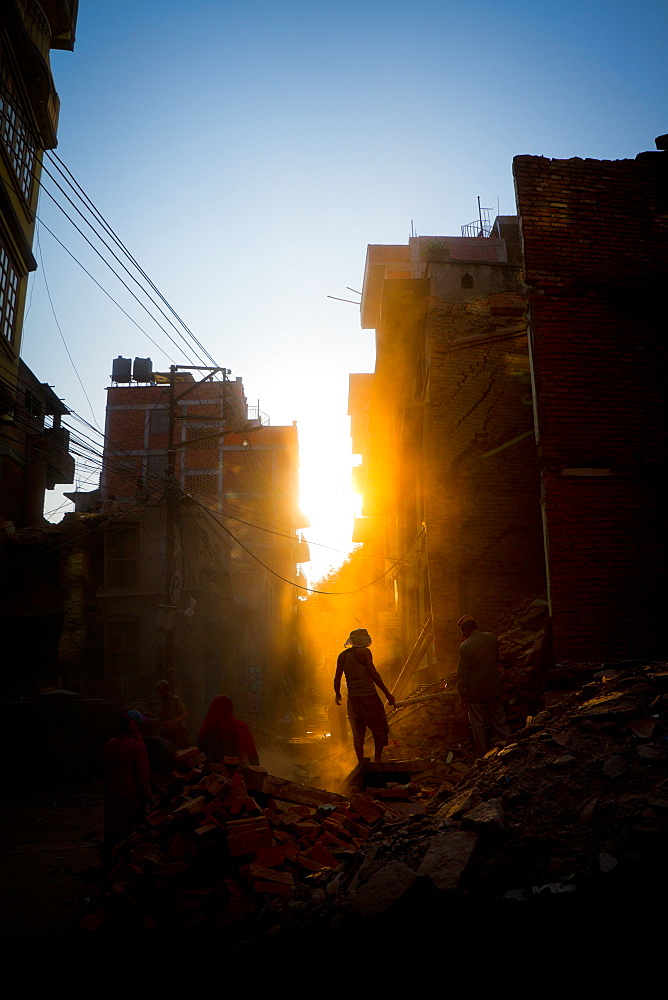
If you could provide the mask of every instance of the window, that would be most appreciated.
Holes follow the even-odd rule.
[[[19,276],[5,247],[0,242],[0,329],[3,336],[11,343],[13,339],[16,317]]]
[[[163,480],[168,470],[168,460],[167,451],[154,454],[149,454],[146,458],[146,478],[149,483],[156,484],[156,480]]]
[[[136,585],[138,581],[138,528],[136,524],[128,525],[110,526],[105,532],[105,585],[109,587],[128,587]]]
[[[36,145],[33,135],[21,111],[15,88],[4,61],[0,61],[0,70],[2,77],[0,84],[0,134],[8,156],[26,201],[30,202],[35,167]]]
[[[140,620],[136,618],[128,618],[107,619],[104,623],[104,669],[105,677],[115,677],[126,676],[138,673],[140,664]]]
[[[150,413],[149,430],[151,434],[167,434],[169,427],[169,410],[166,408],[154,408]]]
[[[461,280],[461,289],[472,289],[474,286],[474,282],[473,278],[470,274],[465,273]]]

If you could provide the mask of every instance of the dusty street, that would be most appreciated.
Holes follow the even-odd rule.
[[[79,788],[56,789],[38,788],[22,789],[4,797],[0,806],[0,879],[3,885],[0,900],[0,930],[5,954],[3,968],[9,980],[20,982],[36,976],[47,981],[59,979],[58,956],[61,944],[74,922],[84,916],[88,900],[98,890],[97,873],[100,863],[100,840],[102,825],[102,784],[94,780]]]

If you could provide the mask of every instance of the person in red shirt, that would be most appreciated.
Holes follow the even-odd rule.
[[[123,840],[144,821],[147,804],[154,798],[149,783],[149,759],[140,728],[143,717],[140,712],[132,711],[121,717],[119,733],[107,742],[103,750],[105,778],[103,858],[108,862],[115,846]]]
[[[233,717],[233,705],[231,699],[225,695],[214,698],[198,735],[198,746],[211,762],[221,762],[224,756],[233,756],[252,765],[259,765],[259,758],[252,734],[249,728],[244,722]]]
[[[376,691],[376,686],[382,690],[391,706],[396,700],[385,685],[374,664],[371,652],[368,648],[372,641],[367,629],[356,629],[351,632],[344,649],[338,656],[334,684],[336,706],[341,704],[340,688],[342,676],[345,675],[348,692],[347,703],[347,712],[353,736],[353,744],[359,764],[364,762],[364,741],[367,727],[371,731],[374,742],[374,762],[381,761],[382,752],[388,741],[389,729],[383,705]]]

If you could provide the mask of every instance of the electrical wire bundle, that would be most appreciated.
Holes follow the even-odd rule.
[[[51,309],[70,361],[94,416],[93,408],[59,323],[44,270],[39,228],[45,230],[131,322],[173,363],[185,367],[221,367],[169,302],[139,263],[54,149],[42,153],[41,172],[35,157],[29,168],[34,182],[40,183],[40,190],[61,213],[94,254],[114,276],[155,327],[150,334],[121,304],[64,243],[36,212],[34,217],[37,224],[37,246]],[[140,477],[147,493],[142,502],[161,502],[166,488],[165,476],[131,467],[141,448],[124,448],[107,438],[104,432],[70,408],[68,417],[61,425],[70,433],[70,452],[76,460],[78,486],[85,485],[99,475],[112,457],[116,464],[116,475],[124,474],[117,461],[125,457],[128,467],[126,477],[135,487]],[[290,524],[281,524],[274,509],[273,496],[286,494],[275,482],[251,443],[247,442],[245,472],[261,502],[249,509],[223,498],[218,512],[214,513],[200,501],[196,501],[235,542],[268,571],[279,577],[223,523],[223,519],[236,521],[248,527],[346,554],[350,554],[316,541],[299,538]],[[5,94],[0,106],[0,126],[13,114],[29,137],[33,133],[31,125],[11,100],[11,95]],[[415,545],[416,539],[390,569],[365,586],[370,586],[390,573]],[[23,431],[38,432],[40,427],[22,416]],[[302,591],[323,593],[281,577],[283,581]],[[233,400],[238,424],[246,421],[238,402]],[[18,196],[23,198],[18,177],[13,177],[13,186]],[[67,501],[47,513],[51,516],[67,505]],[[159,343],[155,338],[160,332],[169,344]],[[174,349],[182,355],[178,362],[171,356]],[[271,497],[265,490],[267,479],[272,485]],[[142,505],[139,501],[124,510],[129,510]],[[16,387],[5,384],[10,393]],[[246,480],[243,492],[249,492]]]

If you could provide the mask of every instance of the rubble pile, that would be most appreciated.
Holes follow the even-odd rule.
[[[454,685],[446,689],[445,679],[433,684],[423,686],[410,694],[410,701],[438,693],[440,696],[395,710],[388,718],[390,728],[388,750],[388,755],[404,758],[414,756],[445,759],[449,750],[460,741],[465,741],[468,747],[468,733],[466,715]]]
[[[321,886],[313,893],[312,902],[344,916],[375,917],[415,897],[418,887],[426,882],[441,895],[482,902],[498,901],[505,905],[541,896],[589,895],[614,878],[637,886],[651,873],[663,872],[668,844],[668,665],[662,662],[596,671],[592,680],[576,692],[563,693],[560,701],[530,720],[506,747],[492,749],[463,775],[455,788],[448,782],[410,817],[386,822],[358,854],[336,870],[320,872]]]
[[[250,921],[271,898],[289,903],[312,874],[338,867],[344,858],[363,850],[370,835],[392,811],[390,807],[363,794],[353,794],[351,798],[270,775],[263,767],[241,765],[238,758],[226,757],[222,764],[210,763],[197,747],[178,752],[173,781],[142,827],[116,848],[116,857],[109,873],[109,891],[96,902],[96,909],[80,923],[88,932],[112,925],[148,930],[158,927],[171,931],[203,926],[228,927]],[[400,793],[405,799],[412,789]]]
[[[143,931],[160,928],[177,933],[213,931],[223,958],[265,947],[328,947],[333,932],[352,943],[363,928],[421,933],[473,905],[476,916],[495,907],[500,925],[524,907],[572,903],[580,913],[582,900],[605,899],[611,890],[634,891],[668,874],[668,663],[635,663],[600,668],[575,664],[554,668],[549,683],[588,678],[577,690],[553,690],[549,708],[528,719],[508,745],[495,747],[470,766],[448,749],[440,759],[403,762],[415,774],[410,782],[391,782],[347,797],[273,777],[261,768],[244,767],[230,757],[221,765],[208,763],[195,747],[182,753],[170,796],[149,815],[147,824],[119,847],[108,893],[82,925],[88,929],[109,925]]]
[[[509,628],[498,636],[500,662],[503,669],[503,697],[509,722],[522,719],[535,711],[545,688],[546,673],[550,665],[551,643],[550,623],[547,600],[537,599],[526,603],[513,612]]]

